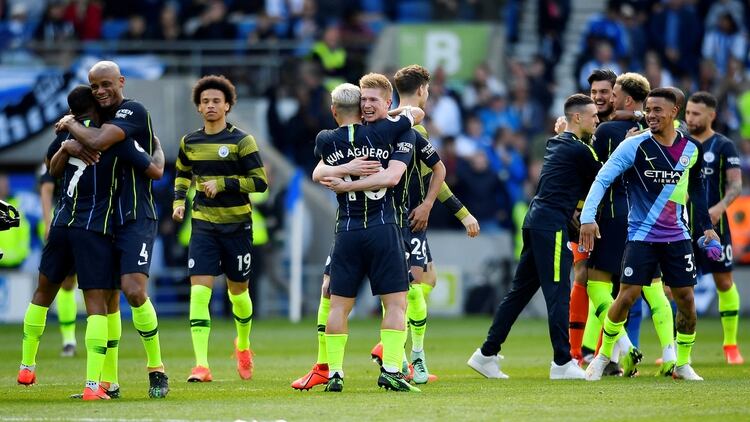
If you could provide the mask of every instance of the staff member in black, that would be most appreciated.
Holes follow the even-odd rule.
[[[570,356],[568,322],[572,252],[568,246],[568,225],[580,200],[584,198],[601,165],[587,141],[594,133],[598,120],[596,106],[590,97],[580,94],[569,96],[564,105],[564,110],[567,126],[566,131],[548,140],[540,180],[522,227],[523,247],[511,289],[498,308],[484,344],[476,350],[467,363],[472,368],[487,378],[509,378],[500,369],[500,358],[498,354],[515,320],[541,286],[545,298],[548,314],[550,337],[554,352],[554,358],[550,368],[550,379],[584,379],[585,373]]]

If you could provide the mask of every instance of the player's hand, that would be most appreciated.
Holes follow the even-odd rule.
[[[554,130],[556,134],[560,134],[564,132],[566,130],[567,126],[567,122],[565,117],[563,116],[559,116],[556,121],[555,123]]]
[[[92,165],[98,162],[101,154],[100,152],[89,148],[84,146],[80,143],[73,139],[62,142],[62,147],[68,155],[78,158],[83,161],[87,165]]]
[[[721,201],[708,209],[712,225],[718,224],[722,217],[722,216],[726,210]]]
[[[217,180],[211,180],[204,182],[201,184],[203,188],[203,191],[208,198],[213,198],[219,193],[218,182]]]
[[[480,227],[478,222],[473,215],[469,214],[462,219],[461,222],[464,226],[466,230],[468,236],[472,238],[478,236],[480,232]]]
[[[72,114],[68,114],[64,116],[55,124],[55,132],[57,133],[68,130],[68,125],[74,121],[76,120]]]
[[[640,129],[636,126],[627,131],[625,137],[626,138],[630,137],[635,136],[644,132],[647,130],[648,130],[648,128]]]
[[[418,232],[423,231],[427,228],[429,217],[433,203],[429,203],[427,201],[423,202],[412,211],[409,216],[410,223],[410,227],[413,232]]]
[[[580,231],[579,242],[579,247],[586,251],[590,252],[593,251],[595,239],[601,238],[601,237],[598,225],[596,222],[581,224],[579,231]]]
[[[709,229],[704,231],[705,240],[704,241],[704,245],[708,245],[711,240],[716,240],[714,241],[720,242],[720,239],[717,233],[713,229]]]
[[[378,172],[382,170],[382,167],[379,161],[369,160],[363,157],[357,157],[348,163],[344,164],[346,172],[351,175],[356,176],[367,176]]]
[[[184,219],[185,207],[183,206],[177,206],[173,211],[173,213],[172,218],[177,222],[182,222]]]
[[[402,113],[404,110],[409,109],[414,121],[415,125],[421,123],[425,116],[424,112],[421,108],[413,106],[403,106],[389,111],[388,114],[390,116],[396,116]]]
[[[320,183],[337,194],[347,192],[348,184],[349,183],[340,178],[328,176],[323,178]]]

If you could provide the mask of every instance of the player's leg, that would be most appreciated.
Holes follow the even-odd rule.
[[[88,317],[85,338],[87,352],[86,375],[86,383],[83,394],[83,400],[110,399],[104,389],[100,387],[99,382],[101,378],[106,356],[108,337],[107,301],[111,294],[111,290],[99,289],[83,289],[83,295]]]
[[[237,369],[241,379],[246,380],[252,378],[253,370],[252,351],[250,345],[250,334],[252,326],[253,306],[248,290],[252,260],[252,237],[250,233],[243,233],[235,236],[220,238],[221,250],[221,262],[222,272],[226,274],[229,299],[232,305],[232,311],[237,334],[235,342],[235,357],[237,361]]]
[[[625,328],[628,336],[631,340],[634,346],[638,347],[639,345],[642,317],[642,310],[643,302],[642,298],[638,298],[633,305],[629,311]]]
[[[194,231],[191,236],[188,255],[188,269],[191,285],[189,318],[192,341],[196,364],[188,378],[188,382],[208,382],[212,380],[208,359],[208,345],[211,328],[211,319],[209,307],[215,275],[219,275],[221,271],[220,264],[220,242],[212,235]]]
[[[56,298],[57,304],[57,312],[62,340],[62,344],[61,357],[71,357],[75,355],[77,343],[75,333],[77,311],[76,294],[76,277],[74,273],[67,276],[63,282]]]
[[[660,252],[660,262],[664,283],[669,286],[677,306],[677,314],[675,319],[677,358],[672,378],[698,381],[703,379],[696,374],[690,364],[690,355],[695,342],[697,317],[694,299],[694,286],[697,280],[695,261],[691,242],[687,240],[663,245]]]
[[[120,309],[120,291],[115,289],[110,291],[107,301],[107,348],[100,381],[100,384],[111,398],[120,398],[118,371],[119,355],[119,344],[122,332],[122,327]],[[117,273],[114,277],[120,276]]]
[[[587,274],[586,262],[587,254],[578,251],[578,245],[574,242],[568,243],[572,249],[574,258],[574,281],[570,296],[570,304],[569,329],[571,356],[581,362],[583,358],[582,348],[587,319],[589,311],[589,300],[586,287],[588,277]]]
[[[329,369],[325,333],[328,316],[330,312],[330,293],[329,289],[330,279],[330,257],[329,255],[323,277],[323,282],[321,288],[321,297],[317,314],[317,327],[318,349],[317,359],[311,370],[305,375],[297,379],[291,384],[292,388],[303,390],[308,390],[316,385],[327,384],[329,377]]]
[[[568,248],[567,231],[562,230],[555,232],[536,230],[530,230],[533,239],[535,263],[539,281],[546,304],[548,315],[548,324],[550,339],[553,350],[553,359],[550,365],[550,379],[554,380],[567,379],[583,379],[585,374],[576,361],[571,358],[569,331],[569,322],[570,310],[569,306],[571,286],[570,281],[570,275],[573,259],[572,250]]]
[[[331,253],[329,286],[328,290],[330,297],[328,317],[325,323],[325,342],[329,371],[329,378],[324,391],[331,392],[341,392],[343,388],[344,373],[343,368],[343,361],[348,335],[348,317],[354,304],[361,282],[365,275],[365,255],[367,251],[362,248],[362,239],[364,230],[337,233]]]
[[[676,359],[676,355],[674,343],[674,323],[671,305],[664,291],[664,287],[660,277],[651,281],[651,285],[643,287],[643,297],[650,309],[651,313],[652,322],[656,331],[662,350],[662,361],[659,374],[664,375],[671,375]]]
[[[29,305],[24,315],[21,363],[17,380],[19,384],[30,385],[36,383],[36,358],[41,337],[45,329],[47,312],[60,288],[60,284],[68,273],[72,271],[74,261],[67,234],[67,230],[53,227],[49,234],[48,241],[44,247],[39,269],[38,283]]]
[[[627,315],[633,304],[641,295],[642,286],[650,283],[659,261],[653,244],[645,242],[636,242],[628,241],[625,247],[622,263],[622,273],[618,295],[610,305],[603,321],[603,336],[602,345],[597,355],[586,370],[586,380],[599,380],[605,368],[613,355],[615,344],[619,342],[621,350],[627,350],[626,359],[633,360],[627,364],[632,367],[631,372],[635,370],[635,366],[642,356],[632,345],[627,337],[624,327]],[[602,296],[601,301],[606,301]]]
[[[736,285],[733,281],[731,272],[716,272],[713,274],[718,296],[718,304],[723,330],[723,345],[725,357],[728,364],[743,364],[744,360],[738,349],[737,340],[738,324],[739,320],[740,298]]]
[[[498,354],[516,319],[540,287],[533,249],[536,246],[529,233],[530,229],[522,229],[523,247],[513,280],[510,292],[505,296],[495,312],[493,319],[486,338],[481,348],[477,349],[467,362],[469,366],[487,378],[509,378],[500,369],[500,358]]]

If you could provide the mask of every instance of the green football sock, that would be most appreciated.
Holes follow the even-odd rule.
[[[662,281],[653,283],[649,286],[643,286],[642,291],[645,298],[650,308],[652,316],[652,321],[658,337],[662,349],[672,344],[674,340],[673,334],[674,326],[672,311],[669,301],[664,292]]]
[[[603,325],[604,319],[613,301],[612,294],[613,284],[610,282],[589,280],[587,284],[587,293],[593,305],[595,315]]]
[[[94,382],[98,383],[101,377],[107,349],[108,327],[108,323],[107,316],[101,315],[90,315],[87,319],[87,324],[85,336],[85,342],[87,351],[86,374],[86,380],[89,382]]]
[[[44,331],[46,323],[46,317],[48,308],[40,306],[30,303],[26,311],[24,318],[22,349],[22,358],[21,363],[26,366],[34,366],[36,363],[36,357],[41,337]]]
[[[120,310],[107,316],[107,348],[102,369],[101,382],[118,383],[118,370],[119,348],[119,343],[122,331],[121,318]]]
[[[740,303],[740,297],[734,282],[729,290],[725,291],[721,291],[717,290],[718,294],[718,306],[721,317],[721,321],[723,329],[724,337],[723,345],[737,345],[737,338]]]
[[[318,346],[318,355],[316,364],[328,364],[328,359],[326,341],[326,336],[325,332],[328,316],[330,312],[330,299],[323,296],[321,296],[320,302],[317,315],[317,324]]]
[[[434,286],[432,286],[426,283],[420,283],[419,285],[423,291],[423,295],[425,302],[427,302],[431,293],[434,288]]]
[[[594,307],[592,302],[589,299],[588,314],[583,336],[582,346],[592,351],[596,351],[602,327],[601,323],[596,316]]]
[[[208,353],[208,343],[211,327],[211,321],[209,307],[212,292],[211,288],[201,285],[193,285],[191,289],[189,317],[193,347],[197,366],[209,367],[207,355]]]
[[[600,349],[600,353],[609,358],[612,358],[614,346],[621,334],[625,321],[617,322],[611,321],[607,315],[604,316],[602,345]]]
[[[235,295],[228,291],[229,298],[232,304],[232,310],[235,322],[237,333],[237,349],[240,351],[244,351],[250,349],[250,343],[249,338],[252,325],[252,310],[253,312],[252,302],[249,295],[247,290],[239,294]]]
[[[406,340],[407,334],[406,330],[381,329],[381,342],[383,345],[383,368],[389,372],[398,372],[400,369],[404,354],[404,347]]]
[[[326,345],[328,360],[329,372],[332,377],[334,373],[338,373],[343,379],[343,362],[345,349],[348,338],[348,334],[325,334],[326,340]]]
[[[411,284],[407,294],[407,308],[406,313],[412,337],[412,350],[416,352],[421,352],[423,348],[427,319],[427,308],[422,289],[419,284]]]
[[[696,333],[686,334],[678,332],[676,337],[677,351],[677,358],[676,365],[679,366],[684,365],[690,363],[690,357],[692,348],[695,342]]]
[[[56,297],[58,318],[63,345],[72,344],[76,344],[75,330],[77,311],[76,294],[75,289],[71,290],[60,289]]]
[[[158,320],[155,308],[148,297],[145,302],[139,307],[132,307],[132,313],[133,325],[139,334],[147,356],[147,368],[158,368],[163,366],[161,355],[160,343],[160,339],[158,331]]]

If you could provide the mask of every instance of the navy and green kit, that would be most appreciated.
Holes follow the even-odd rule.
[[[112,272],[117,266],[113,259],[113,250],[112,236],[114,225],[113,214],[119,182],[118,173],[121,163],[127,163],[143,173],[150,164],[150,156],[139,150],[132,139],[126,140],[103,152],[98,163],[88,166],[78,158],[70,157],[65,167],[61,182],[61,192],[52,221],[48,241],[44,248],[39,270],[55,283],[60,283],[74,268],[78,274],[78,282],[81,289],[103,288],[108,289],[115,287]],[[64,140],[68,139],[68,133],[61,133],[49,147],[47,156],[50,161]]]
[[[120,188],[115,211],[116,221],[115,242],[119,255],[120,274],[140,273],[149,274],[153,244],[156,238],[158,218],[152,193],[152,180],[136,168],[127,164],[123,164],[120,173]],[[126,139],[134,140],[140,149],[150,156],[154,150],[154,135],[149,112],[141,103],[126,98],[119,106],[113,109],[107,123],[117,126],[125,133]]]
[[[350,192],[337,195],[338,206],[335,242],[331,258],[330,287],[331,294],[355,298],[365,274],[369,278],[373,295],[379,295],[408,290],[409,281],[406,254],[400,229],[402,206],[395,196],[402,191],[384,188],[376,191]],[[396,116],[365,125],[358,124],[343,126],[336,129],[320,131],[316,139],[315,156],[327,164],[333,166],[345,164],[357,157],[366,157],[378,161],[385,168],[391,160],[401,161],[408,166],[414,155],[415,133],[411,129],[411,120],[404,116]]]
[[[523,248],[510,291],[496,310],[493,321],[482,349],[484,356],[492,356],[499,352],[515,320],[537,291],[541,287],[547,306],[550,337],[554,352],[554,362],[560,366],[571,360],[568,329],[569,313],[570,277],[573,255],[568,246],[568,223],[572,218],[579,201],[583,198],[601,166],[592,148],[573,133],[565,132],[548,140],[539,182],[536,193],[531,202],[522,227]]]
[[[706,206],[702,170],[702,149],[700,143],[677,131],[672,146],[663,146],[653,138],[649,130],[641,134],[628,138],[615,150],[599,172],[586,199],[581,216],[581,224],[594,222],[598,206],[609,186],[623,174],[625,179],[629,206],[628,223],[628,241],[625,249],[621,273],[621,282],[628,284],[648,285],[659,264],[665,284],[677,287],[694,285],[696,273],[685,209],[688,195],[694,200],[696,224],[704,230],[710,229],[711,225]]]
[[[714,135],[702,143],[703,149],[703,165],[704,183],[706,194],[706,205],[710,207],[720,202],[725,195],[726,173],[728,169],[740,168],[740,159],[735,144],[722,134],[714,133]],[[728,222],[726,212],[714,227],[719,236],[722,246],[722,255],[720,261],[712,261],[703,253],[696,253],[698,269],[702,274],[732,271],[733,254],[730,228]],[[697,239],[704,234],[695,227],[694,221],[692,200],[688,204],[689,221],[693,235],[694,249],[697,249]]]
[[[589,268],[601,270],[619,277],[623,254],[627,240],[628,214],[628,201],[624,176],[615,179],[604,195],[597,219],[601,235],[601,239],[596,239],[596,246],[590,254],[587,264]],[[600,124],[597,128],[592,146],[602,164],[606,162],[612,153],[626,137],[627,132],[633,128],[642,128],[642,124],[629,120],[624,121],[610,121]]]
[[[266,175],[255,138],[230,123],[220,133],[208,135],[203,128],[181,138],[176,167],[174,207],[184,206],[189,187],[193,181],[197,191],[192,204],[192,232],[190,241],[188,269],[190,275],[213,275],[226,274],[231,281],[248,281],[250,272],[252,237],[252,207],[249,196],[250,192],[263,192],[268,188]],[[217,181],[218,193],[214,198],[209,198],[204,191],[202,183],[213,180]]]

